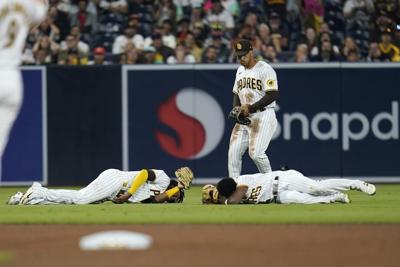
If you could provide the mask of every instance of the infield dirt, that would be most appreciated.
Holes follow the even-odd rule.
[[[14,258],[0,264],[0,266],[20,267],[77,266],[171,266],[198,267],[221,266],[399,266],[400,258],[399,250],[400,242],[400,225],[26,225],[0,225],[0,250]],[[101,251],[93,252],[81,251],[78,246],[79,240],[81,236],[104,230],[129,230],[148,234],[153,237],[154,243],[150,249],[145,251]]]

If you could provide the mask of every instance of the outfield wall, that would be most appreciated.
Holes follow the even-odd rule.
[[[27,183],[36,180],[53,185],[79,185],[86,184],[105,168],[139,169],[144,167],[165,169],[170,174],[180,165],[188,165],[194,169],[199,182],[206,182],[210,179],[227,175],[227,151],[232,123],[226,119],[232,104],[231,90],[237,65],[209,65],[157,66],[148,66],[66,67],[55,66],[46,68],[24,69],[26,92],[24,106],[41,105],[40,98],[47,104],[28,112],[23,107],[20,117],[28,116],[30,126],[37,130],[35,134],[27,133],[25,129],[14,129],[4,157],[1,184]],[[399,103],[400,99],[400,64],[345,64],[333,63],[329,64],[286,64],[274,65],[277,72],[280,94],[277,111],[279,126],[268,152],[273,169],[285,164],[302,171],[309,176],[322,177],[364,177],[368,180],[384,182],[400,181]],[[257,172],[246,154],[243,169],[246,173]],[[41,171],[22,172],[20,166],[40,166]],[[28,145],[16,141],[18,136],[29,143],[38,143],[37,147],[26,149]],[[16,161],[15,155],[25,155],[25,162]],[[34,92],[30,87],[43,88]]]

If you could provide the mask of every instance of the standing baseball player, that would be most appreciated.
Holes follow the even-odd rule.
[[[246,204],[269,203],[276,202],[274,203],[290,204],[294,203],[301,204],[331,203],[335,202],[350,203],[348,195],[342,192],[344,190],[357,190],[373,196],[376,192],[376,187],[373,185],[360,180],[339,179],[313,180],[305,176],[301,173],[295,170],[289,170],[287,171],[275,171],[263,174],[261,173],[239,176],[236,180],[231,178],[225,178],[220,181],[216,187],[212,185],[207,185],[203,187],[203,203],[208,204],[237,204],[242,203]]]
[[[278,85],[276,73],[270,65],[262,61],[256,61],[253,55],[253,51],[252,46],[249,40],[243,39],[234,44],[235,52],[241,64],[236,73],[235,83],[233,87],[233,109],[229,115],[237,119],[231,135],[228,156],[228,169],[230,177],[237,177],[240,175],[242,166],[242,156],[248,148],[250,157],[257,167],[260,173],[266,173],[271,171],[271,166],[268,158],[265,152],[276,129],[277,125],[277,121],[274,109],[276,100],[278,96]]]
[[[21,62],[22,54],[25,44],[25,40],[31,27],[32,27],[43,21],[47,14],[48,4],[47,0],[1,0],[0,3],[0,91],[0,178],[1,176],[1,166],[2,158],[9,136],[10,131],[15,120],[19,112],[22,100],[23,91],[21,74],[18,68]]]
[[[179,181],[171,180],[163,170],[148,169],[144,169],[140,171],[122,171],[115,169],[108,169],[104,171],[93,181],[87,186],[79,190],[48,189],[35,182],[23,195],[19,192],[9,198],[8,204],[32,205],[41,204],[84,204],[99,203],[107,200],[111,200],[115,203],[122,203],[126,202],[137,203],[141,202],[148,203],[161,203],[167,201],[182,202],[185,189],[189,188],[193,178],[193,174],[189,167],[183,167],[176,170],[175,174]],[[17,197],[20,196],[19,202]]]

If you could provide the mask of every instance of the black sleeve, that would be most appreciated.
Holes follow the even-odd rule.
[[[238,95],[236,94],[234,94],[233,99],[233,107],[240,106],[241,106],[241,103]]]
[[[151,181],[155,181],[156,177],[155,173],[154,171],[150,169],[146,169],[148,173],[148,179],[146,180]]]
[[[155,196],[152,196],[146,199],[141,201],[141,203],[149,204],[150,203],[157,203],[157,202],[154,197]]]
[[[265,96],[255,103],[250,106],[249,109],[250,113],[253,113],[264,108],[265,107],[270,104],[278,98],[278,91],[276,90],[272,90],[266,92]]]

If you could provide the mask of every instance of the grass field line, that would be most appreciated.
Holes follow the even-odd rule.
[[[13,187],[6,187],[0,188],[0,224],[312,224],[316,223],[329,224],[400,224],[400,185],[378,185],[376,196],[368,196],[359,192],[349,192],[352,204],[282,205],[278,204],[258,205],[202,205],[200,201],[201,195],[201,187],[194,187],[187,191],[185,202],[181,204],[129,204],[117,205],[110,202],[97,205],[58,205],[36,206],[11,206],[5,204],[7,197],[17,191],[25,191],[27,188]]]

